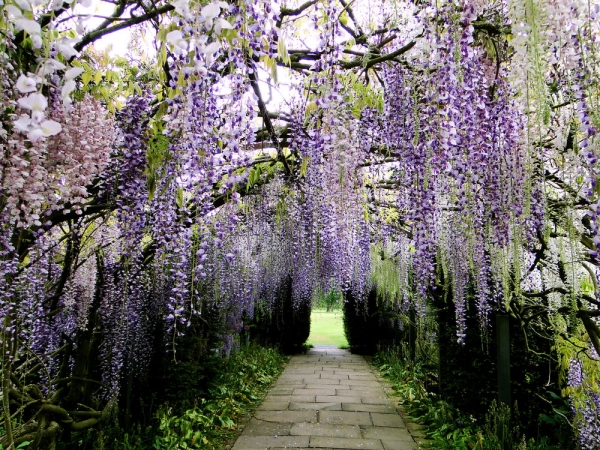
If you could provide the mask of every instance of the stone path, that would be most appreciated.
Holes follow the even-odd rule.
[[[253,416],[247,423],[231,450],[279,448],[367,449],[372,450],[411,450],[419,448],[382,384],[362,356],[352,355],[346,350],[322,346],[318,346],[304,355],[293,356],[283,372]]]

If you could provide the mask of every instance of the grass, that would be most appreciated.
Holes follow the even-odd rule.
[[[330,345],[335,345],[342,348],[347,348],[348,344],[343,329],[343,315],[341,310],[335,310],[331,312],[326,312],[325,310],[313,309],[311,315],[311,332],[306,344],[313,345],[323,344]]]

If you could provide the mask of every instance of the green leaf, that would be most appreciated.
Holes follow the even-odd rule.
[[[91,80],[92,78],[92,74],[89,72],[87,71],[83,73],[82,72],[81,77],[82,81],[85,87],[86,86],[87,86]]]
[[[340,23],[344,26],[347,26],[348,20],[348,15],[346,10],[344,10],[341,14],[339,18]]]

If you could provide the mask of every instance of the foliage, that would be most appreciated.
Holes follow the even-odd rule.
[[[75,444],[77,448],[99,450],[105,449],[126,450],[139,450],[153,448],[158,450],[175,449],[194,449],[221,448],[224,442],[233,435],[240,418],[245,415],[260,401],[269,385],[282,371],[286,359],[275,350],[251,344],[245,345],[226,359],[216,356],[209,360],[213,364],[210,375],[205,371],[204,376],[209,377],[204,395],[196,397],[192,403],[185,397],[186,391],[179,388],[178,397],[172,396],[171,401],[162,404],[154,411],[151,423],[147,427],[136,426],[127,431],[120,426],[116,416],[114,422],[108,424],[97,431],[88,431],[72,437],[71,443],[64,443],[66,449]],[[169,386],[171,390],[178,386]]]
[[[299,352],[310,335],[311,319],[311,310],[309,304],[304,302],[298,306],[293,304],[291,280],[289,278],[279,289],[274,303],[268,308],[264,305],[258,304],[254,319],[248,322],[250,338],[265,345],[276,346],[286,353],[292,353]],[[263,306],[264,310],[259,309]]]
[[[380,370],[381,374],[392,382],[401,402],[414,420],[427,426],[427,436],[432,439],[431,448],[468,450],[472,449],[491,450],[516,449],[532,449],[543,450],[573,448],[573,443],[568,436],[561,435],[561,430],[556,430],[554,435],[543,435],[528,440],[521,434],[519,425],[516,421],[523,420],[516,403],[512,410],[504,405],[498,407],[495,400],[491,401],[488,409],[481,415],[466,414],[441,398],[435,391],[437,384],[436,375],[424,365],[399,359],[397,349],[389,349],[377,353],[373,360],[374,365]],[[559,410],[546,418],[559,422],[563,419]]]
[[[508,315],[523,339],[513,341],[513,358],[527,368],[513,378],[522,414],[540,418],[540,399],[556,410],[556,399],[545,392],[541,368],[557,355],[582,447],[598,447],[597,432],[600,271],[600,93],[598,0],[552,0],[400,2],[235,0],[101,1],[107,15],[91,18],[92,0],[5,0],[0,9],[0,363],[3,420],[2,445],[56,446],[59,439],[106,422],[116,406],[129,418],[137,385],[154,367],[189,351],[181,337],[189,333],[191,344],[227,355],[250,336],[295,351],[308,337],[310,302],[324,292],[345,295],[348,339],[353,350],[373,351],[379,341],[403,342],[411,361],[426,353],[433,362],[435,331],[468,349],[442,345],[441,362],[453,356],[466,367],[491,374],[493,367],[471,342],[485,343],[496,313]],[[126,57],[112,57],[93,48],[98,39],[121,30],[136,37]],[[209,375],[183,358],[175,385]],[[490,406],[491,390],[483,386],[476,405],[480,414]],[[462,373],[462,368],[449,364],[440,381]],[[153,56],[140,49],[143,35],[154,42]],[[448,313],[437,323],[432,301]],[[190,398],[201,396],[205,387],[190,385]],[[466,392],[457,381],[455,395]]]
[[[328,291],[319,291],[315,293],[315,297],[312,301],[313,308],[326,309],[327,313],[336,310],[340,310],[342,305],[343,297],[342,293],[337,289],[335,285],[332,285]]]
[[[377,349],[381,341],[392,341],[394,334],[394,329],[393,322],[386,314],[388,306],[385,302],[378,303],[376,290],[373,288],[365,301],[357,301],[351,292],[346,295],[344,305],[343,316],[344,332],[350,348],[353,353],[368,354],[373,354]]]

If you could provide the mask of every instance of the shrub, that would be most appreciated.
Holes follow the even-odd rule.
[[[378,302],[376,289],[373,288],[364,302],[357,301],[351,292],[347,293],[344,304],[343,317],[344,331],[352,353],[371,354],[375,353],[381,341],[393,341],[394,335],[394,328],[391,321],[387,316],[387,305],[383,302]]]
[[[279,288],[274,305],[259,305],[255,310],[255,316],[249,323],[250,328],[249,333],[250,339],[266,346],[275,346],[285,353],[295,353],[301,351],[310,334],[310,318],[311,310],[310,306],[306,301],[295,305],[292,299],[292,292],[291,277]]]

